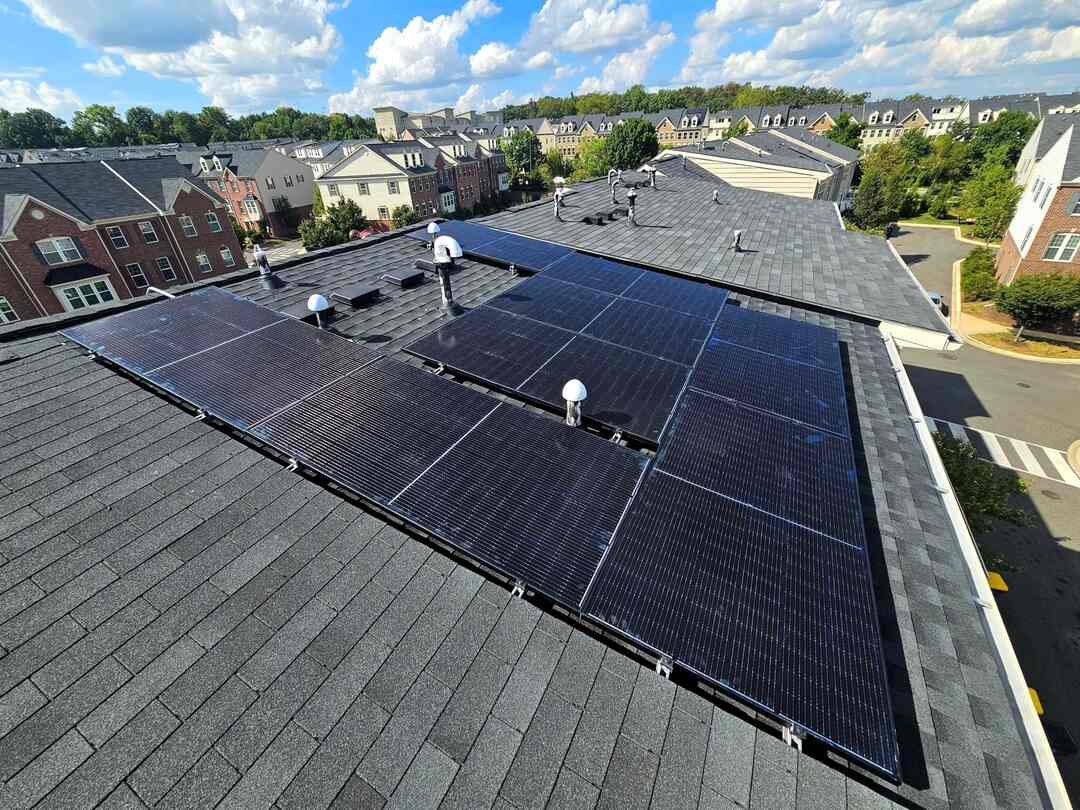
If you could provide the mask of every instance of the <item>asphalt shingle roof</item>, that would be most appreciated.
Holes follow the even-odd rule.
[[[967,580],[962,556],[916,440],[879,331],[867,324],[735,295],[738,304],[838,328],[847,360],[849,401],[858,425],[856,449],[905,775],[898,788],[792,748],[744,709],[661,677],[628,653],[557,613],[511,597],[506,588],[247,445],[49,334],[7,344],[17,357],[0,371],[0,806],[174,806],[379,807],[509,808],[574,807],[1033,807],[1039,805],[1031,769]],[[267,292],[256,279],[232,285],[236,292],[275,307],[353,283],[376,283],[386,269],[408,267],[428,250],[413,240],[391,236],[353,249],[322,251],[276,271],[288,287]],[[334,322],[342,333],[390,353],[440,323],[439,285],[430,279],[413,291],[384,287],[382,301]],[[465,260],[453,277],[456,300],[471,307],[520,282],[505,270]]]
[[[88,216],[55,188],[47,183],[28,166],[14,166],[0,175],[0,233],[5,233],[12,226],[17,207],[24,196],[30,196],[60,211],[84,222],[88,221]]]
[[[563,204],[562,221],[554,220],[550,206],[543,203],[485,217],[483,221],[493,226],[611,256],[649,264],[727,284],[947,334],[948,328],[919,285],[880,237],[843,230],[833,203],[733,187],[720,188],[720,204],[712,202],[713,185],[686,175],[637,192],[637,228],[622,220],[601,226],[582,223],[578,217],[610,206],[610,192],[604,180],[576,185]],[[742,230],[742,253],[728,250],[734,230]]]
[[[33,164],[32,170],[92,220],[141,214],[154,213],[152,207],[134,191],[98,162]],[[183,170],[173,157],[150,159],[170,163],[177,175]]]

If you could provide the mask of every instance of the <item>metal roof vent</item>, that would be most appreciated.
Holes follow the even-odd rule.
[[[454,267],[454,259],[462,257],[463,253],[461,246],[453,237],[443,235],[436,238],[434,244],[434,259],[440,282],[443,310],[452,317],[461,314],[461,309],[454,303],[450,275]]]
[[[441,230],[440,226],[435,222],[431,222],[427,227],[426,231],[431,238],[430,246],[434,249],[435,241]]]
[[[566,425],[578,428],[581,424],[581,402],[587,398],[587,390],[584,384],[578,379],[572,379],[563,384],[562,395],[566,403]]]
[[[636,225],[636,209],[635,207],[637,192],[634,188],[630,188],[627,193],[628,212],[627,216],[628,222],[632,225]]]
[[[273,273],[270,267],[268,258],[261,245],[256,244],[254,248],[254,259],[260,271],[260,283],[264,290],[273,290],[280,289],[287,285]]]
[[[733,231],[733,235],[732,239],[731,248],[737,253],[741,251],[741,241],[742,231],[737,229]]]
[[[317,324],[320,329],[323,328],[322,317],[322,313],[331,307],[330,302],[322,295],[317,293],[310,296],[307,303],[307,308],[315,314]]]

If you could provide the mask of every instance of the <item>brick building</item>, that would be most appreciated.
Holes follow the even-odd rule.
[[[229,223],[224,204],[172,157],[144,159],[28,165],[0,172],[0,322],[13,322],[92,307],[113,300],[141,295],[151,286],[162,288],[230,271],[243,265],[243,252]]]
[[[1080,273],[1080,113],[1052,114],[1042,119],[1020,155],[1015,179],[1024,191],[1002,243],[996,263],[998,281],[1009,284],[1019,275],[1056,272]]]

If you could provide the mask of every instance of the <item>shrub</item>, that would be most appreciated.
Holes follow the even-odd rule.
[[[302,243],[306,249],[312,250],[348,242],[350,231],[364,229],[366,221],[359,207],[352,200],[343,200],[325,210],[325,214],[321,219],[311,218],[302,222],[299,227]]]
[[[985,247],[977,247],[963,260],[961,279],[963,301],[975,301],[988,300],[993,299],[999,286],[995,278],[994,255],[990,249]]]
[[[995,303],[998,309],[1012,317],[1018,326],[1017,338],[1025,328],[1042,324],[1049,324],[1070,320],[1080,308],[1080,276],[1055,273],[1023,276],[1017,279],[1010,285],[1002,287],[996,292]]]
[[[659,152],[659,145],[654,126],[645,118],[631,118],[616,126],[606,140],[608,157],[612,166],[623,169],[636,169]]]
[[[1020,526],[1029,525],[1032,521],[1031,516],[1023,510],[1010,504],[1009,497],[1014,494],[1023,494],[1027,489],[1026,483],[1016,475],[978,458],[973,445],[938,432],[935,436],[936,446],[972,532],[977,535],[990,531],[998,521]]]
[[[412,206],[406,205],[401,205],[394,208],[391,214],[392,227],[396,229],[417,223],[421,220],[421,216]]]

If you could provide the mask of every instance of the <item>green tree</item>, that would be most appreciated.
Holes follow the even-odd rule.
[[[80,143],[90,146],[117,146],[127,143],[127,127],[116,111],[115,107],[97,104],[92,104],[81,110],[76,111],[73,118],[72,131],[74,136]]]
[[[736,138],[747,133],[749,130],[749,124],[746,118],[742,118],[733,124],[725,131],[724,136],[726,138]]]
[[[313,197],[312,214],[314,218],[321,218],[325,212],[325,207],[319,185],[316,183],[312,183]]]
[[[984,162],[990,155],[995,153],[1000,156],[998,160],[1004,165],[1015,166],[1021,152],[1038,123],[1033,117],[1022,111],[1007,111],[994,120],[977,126],[972,130],[968,141],[972,160],[976,165]]]
[[[988,240],[1001,238],[1012,217],[1023,191],[1013,180],[1012,170],[1000,164],[986,162],[967,183],[960,199],[960,211],[963,216],[973,221],[973,231],[975,235]]]
[[[320,218],[309,218],[300,223],[299,230],[303,246],[310,250],[341,244],[349,240],[349,235],[351,231],[364,229],[366,221],[360,209],[353,200],[343,200],[325,209],[325,215]]]
[[[841,113],[834,122],[834,126],[825,133],[825,137],[853,149],[860,149],[862,125],[848,113]]]
[[[962,262],[961,281],[963,300],[968,301],[990,300],[994,298],[998,288],[998,284],[995,277],[995,257],[993,251],[983,245],[973,249]]]
[[[898,217],[898,213],[887,209],[885,189],[885,179],[879,171],[864,171],[860,182],[855,192],[854,203],[852,213],[855,222],[864,228],[875,229],[881,228]]]
[[[578,181],[606,176],[611,164],[608,155],[606,139],[598,137],[591,137],[582,141],[574,161],[574,166],[571,176],[573,180]]]
[[[932,143],[919,129],[909,129],[901,136],[898,143],[908,174],[914,176],[917,168],[923,160],[932,153]]]
[[[152,108],[144,106],[136,106],[128,109],[125,116],[128,139],[131,144],[152,144],[161,142],[162,119]]]
[[[569,177],[573,170],[572,162],[566,158],[556,149],[551,149],[545,155],[543,164],[541,168],[541,175],[546,185],[550,185],[554,177],[561,177],[565,178]]]
[[[539,140],[534,133],[526,129],[521,129],[513,135],[503,149],[511,175],[515,179],[523,175],[529,175],[537,170],[543,157]]]
[[[1031,518],[1025,511],[1010,504],[1010,496],[1022,494],[1028,489],[1026,483],[1016,475],[980,459],[971,444],[939,432],[935,434],[935,444],[971,530],[976,535],[984,534],[992,530],[998,522],[1022,526],[1031,524]]]
[[[644,118],[635,118],[618,125],[607,138],[607,149],[609,161],[613,167],[623,169],[636,169],[658,153],[659,145],[654,126]]]
[[[34,148],[52,148],[73,145],[73,135],[64,121],[41,109],[29,108],[25,112],[11,114],[7,120],[5,136],[2,143],[3,146],[19,149]]]
[[[392,227],[396,229],[408,226],[421,221],[421,216],[412,206],[406,205],[401,205],[394,208],[391,214]]]
[[[1080,276],[1061,273],[1022,275],[1010,284],[999,289],[995,297],[996,307],[1011,317],[1018,326],[1016,337],[1018,341],[1025,328],[1071,320],[1080,308]]]
[[[968,148],[966,143],[956,138],[950,133],[944,133],[931,140],[930,153],[920,161],[920,182],[927,185],[945,182],[957,182],[967,178],[969,171]]]

